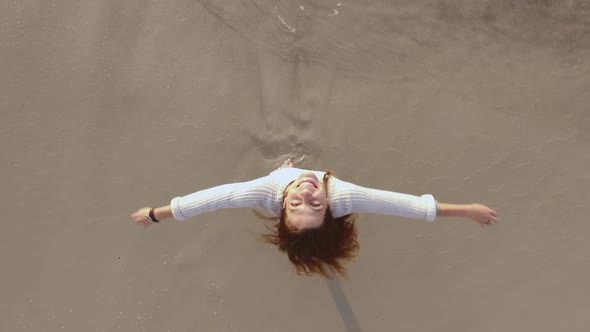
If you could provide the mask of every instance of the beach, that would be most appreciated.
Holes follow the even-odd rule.
[[[543,2],[497,1],[392,1],[388,2],[272,1],[65,1],[59,2],[5,2],[0,5],[0,89],[2,168],[2,271],[0,325],[2,331],[488,331],[587,331],[589,306],[585,290],[589,287],[590,115],[590,5],[584,1]],[[284,254],[259,239],[267,224],[248,209],[229,209],[203,214],[182,222],[167,221],[145,230],[134,224],[128,215],[140,207],[169,205],[172,198],[221,184],[246,181],[267,175],[289,157],[301,168],[333,171],[338,178],[368,187],[417,195],[432,194],[438,201],[457,204],[482,203],[498,212],[501,224],[484,228],[462,218],[437,218],[434,223],[381,215],[360,215],[358,222],[360,254],[347,265],[348,278],[329,281],[316,276],[299,276]]]

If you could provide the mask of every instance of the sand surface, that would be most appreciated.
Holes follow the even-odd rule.
[[[0,5],[0,80],[2,205],[0,311],[0,331],[455,331],[588,331],[590,323],[590,7],[589,1],[204,1],[3,1]],[[318,277],[298,277],[284,255],[256,239],[266,229],[250,210],[220,210],[179,223],[170,222],[145,231],[132,223],[129,214],[138,207],[165,205],[173,197],[220,184],[248,180],[267,174],[289,156],[299,161],[298,167],[333,170],[339,178],[366,186],[418,195],[429,193],[443,203],[482,203],[498,211],[502,225],[485,229],[459,218],[439,218],[435,223],[366,214],[358,222],[361,253],[348,265],[349,279],[328,282]]]

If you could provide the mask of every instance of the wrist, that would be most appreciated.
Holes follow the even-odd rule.
[[[160,221],[162,221],[164,220],[172,217],[172,213],[171,208],[170,206],[163,206],[165,207],[161,207],[155,208],[153,209],[153,213],[156,219]]]
[[[160,219],[156,217],[154,213],[155,209],[153,209],[151,210],[149,215],[154,222],[160,222]]]
[[[155,217],[154,212],[154,208],[150,208],[146,211],[148,212],[144,215],[153,223],[159,223],[159,220]]]
[[[441,216],[455,217],[470,218],[473,208],[473,204],[455,204],[439,203],[439,211],[438,215]]]

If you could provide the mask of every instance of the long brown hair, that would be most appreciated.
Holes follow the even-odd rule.
[[[286,222],[287,216],[284,208],[279,217],[270,217],[264,216],[255,211],[253,212],[261,218],[268,220],[274,220],[274,229],[266,226],[272,233],[262,235],[262,239],[266,242],[277,246],[280,251],[286,253],[289,259],[295,266],[298,275],[307,275],[318,274],[330,280],[331,276],[328,271],[334,272],[346,278],[346,271],[342,263],[348,261],[357,255],[359,248],[357,240],[357,230],[355,224],[357,214],[348,214],[335,219],[328,205],[321,227],[299,230],[290,227]],[[323,177],[324,190],[327,192],[329,178],[333,175],[329,170]],[[283,201],[287,195],[283,193]]]

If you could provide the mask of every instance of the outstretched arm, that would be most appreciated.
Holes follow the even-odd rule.
[[[188,195],[172,199],[170,205],[158,207],[154,209],[151,217],[159,221],[173,218],[180,221],[199,214],[225,208],[241,208],[245,207],[265,209],[272,212],[276,201],[277,183],[271,176],[267,176],[250,181],[226,184],[198,191]],[[138,210],[131,214],[132,219],[137,223],[147,228],[152,224],[149,213],[152,208],[146,207]]]
[[[481,204],[458,204],[438,203],[431,194],[418,196],[395,192],[364,187],[332,177],[330,188],[331,201],[334,214],[338,217],[351,213],[368,213],[392,215],[408,218],[421,219],[431,222],[438,216],[451,216],[471,219],[482,226],[498,223],[496,212]]]

